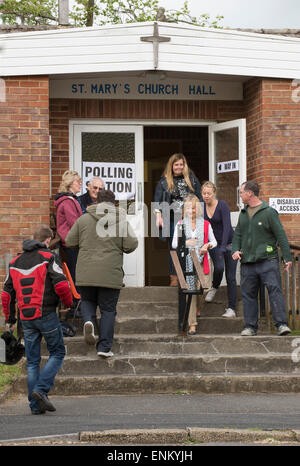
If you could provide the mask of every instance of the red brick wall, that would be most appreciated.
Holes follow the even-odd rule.
[[[261,184],[261,197],[268,201],[270,197],[300,197],[300,103],[294,102],[291,95],[294,89],[290,80],[268,79],[261,80],[255,79],[245,85],[245,99],[247,123],[247,159],[248,179],[255,179]],[[285,228],[291,243],[300,245],[300,216],[284,214],[280,218]]]
[[[0,283],[3,283],[5,271],[5,262],[10,254],[14,255],[20,251],[24,238],[30,237],[36,225],[49,222],[49,104],[48,77],[18,77],[5,79],[5,100],[0,102],[0,240]]]
[[[253,79],[246,83],[244,87],[244,93],[246,116],[247,146],[247,179],[256,179],[260,184],[262,173],[261,169],[262,159],[262,90],[261,92],[262,82],[260,79]]]

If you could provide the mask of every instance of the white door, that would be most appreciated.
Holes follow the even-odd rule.
[[[242,183],[247,180],[246,165],[246,119],[239,119],[223,123],[215,124],[209,126],[209,179],[216,184],[218,191],[218,198],[226,201],[230,207],[232,224],[234,228],[237,224],[239,212],[242,206],[239,195],[239,188]]]
[[[124,282],[126,286],[144,287],[144,229],[143,208],[144,204],[143,189],[144,184],[143,151],[143,126],[101,124],[92,122],[81,124],[74,121],[70,123],[70,142],[71,154],[70,158],[71,168],[81,174],[83,181],[83,193],[86,192],[86,182],[94,176],[102,177],[106,188],[114,192],[120,205],[127,209],[127,218],[138,237],[139,243],[138,248],[132,254],[124,254]]]

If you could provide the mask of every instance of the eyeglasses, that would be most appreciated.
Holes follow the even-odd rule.
[[[104,189],[102,187],[92,186],[93,191],[94,190],[101,191]]]

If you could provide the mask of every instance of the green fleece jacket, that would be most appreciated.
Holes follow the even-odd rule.
[[[268,259],[278,258],[278,244],[280,247],[284,262],[292,261],[288,240],[286,234],[280,221],[277,211],[271,207],[263,200],[261,207],[250,220],[247,210],[248,206],[242,209],[240,213],[238,222],[233,239],[232,246],[232,254],[237,251],[243,252],[241,263],[253,263]]]
[[[126,213],[122,209],[116,208],[113,204],[105,203],[101,203],[87,208],[87,212],[78,219],[72,227],[67,236],[65,241],[68,247],[79,247],[79,251],[76,268],[76,285],[81,286],[91,286],[121,289],[123,284],[123,253],[131,253],[137,248],[138,244],[137,238],[126,218]]]

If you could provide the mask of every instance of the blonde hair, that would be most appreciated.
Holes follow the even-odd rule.
[[[191,190],[194,191],[194,189],[191,183],[189,175],[189,169],[186,158],[183,154],[179,153],[174,153],[169,159],[166,166],[163,174],[166,178],[167,183],[168,187],[168,190],[171,191],[176,188],[175,187],[175,186],[173,178],[173,165],[180,160],[183,160],[184,164],[183,175],[186,183]]]
[[[59,187],[58,192],[59,193],[65,192],[69,192],[70,191],[70,187],[75,179],[76,178],[80,179],[80,177],[77,171],[70,170],[66,170],[68,171],[65,171],[62,177],[62,180]]]
[[[193,194],[190,194],[186,196],[184,200],[183,213],[184,217],[186,217],[186,205],[187,203],[191,203],[196,206],[196,218],[201,217],[203,217],[203,210],[201,202],[197,196]]]
[[[212,182],[211,181],[207,181],[203,183],[201,188],[202,192],[205,187],[207,188],[211,188],[213,191],[215,195],[217,191],[217,189],[216,185]]]

